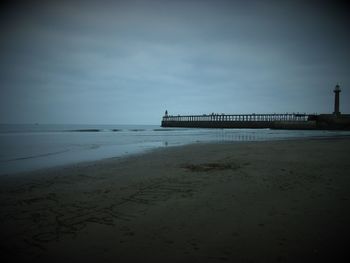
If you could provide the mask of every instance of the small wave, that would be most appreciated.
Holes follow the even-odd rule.
[[[96,149],[100,148],[100,145],[96,144],[94,144],[88,147],[90,149]]]
[[[174,131],[171,129],[153,129],[153,131]]]
[[[113,129],[110,131],[117,132],[122,131],[122,129]]]
[[[7,162],[23,160],[32,159],[40,157],[44,157],[58,154],[64,153],[70,151],[68,150],[62,150],[64,151],[60,151],[48,153],[36,155],[30,156],[22,157],[11,159],[0,161],[3,162]]]
[[[153,129],[153,131],[187,131],[192,129],[184,128],[159,128],[157,129]]]
[[[99,132],[102,130],[98,129],[79,129],[75,130],[66,130],[69,132]]]
[[[129,129],[129,131],[137,132],[144,131],[146,130],[144,129]]]

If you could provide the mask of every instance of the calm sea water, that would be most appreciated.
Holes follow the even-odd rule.
[[[142,152],[159,147],[166,147],[201,142],[225,142],[248,141],[275,140],[298,138],[350,136],[350,131],[295,131],[260,129],[200,129],[178,128],[162,128],[156,125],[33,125],[0,125],[0,175],[34,170],[44,168],[112,157],[119,157]]]

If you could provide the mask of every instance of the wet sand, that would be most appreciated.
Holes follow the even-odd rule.
[[[112,159],[44,170],[29,173],[0,177],[1,256],[12,261],[20,259],[33,259],[37,262],[247,262],[289,262],[320,261],[328,258],[334,261],[342,254],[346,254],[350,230],[350,139],[324,139],[268,142],[247,142],[227,144],[199,144],[155,150],[149,153],[120,159]]]

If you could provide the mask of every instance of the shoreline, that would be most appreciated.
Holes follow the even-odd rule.
[[[215,145],[243,143],[262,143],[291,141],[291,142],[295,141],[324,140],[350,140],[350,135],[334,135],[332,136],[323,136],[301,137],[281,138],[265,140],[239,141],[212,141],[194,142],[186,144],[165,146],[160,146],[144,150],[125,154],[120,156],[104,157],[100,159],[83,161],[46,167],[33,169],[26,171],[17,172],[0,174],[0,178],[14,177],[31,176],[38,174],[54,172],[58,170],[64,169],[64,170],[76,167],[80,167],[80,168],[101,163],[115,162],[115,161],[127,159],[136,156],[141,156],[153,153],[155,151],[162,151],[168,149],[186,147],[190,147],[196,145]]]
[[[46,169],[13,176],[0,177],[1,213],[1,250],[3,254],[16,259],[30,258],[40,261],[64,262],[102,260],[109,263],[118,260],[125,262],[140,262],[146,259],[156,262],[170,261],[215,262],[229,261],[244,262],[294,262],[298,260],[319,260],[340,255],[350,232],[348,224],[349,220],[350,180],[347,175],[350,167],[350,139],[331,138],[313,139],[281,140],[253,142],[221,143],[203,143],[154,149],[147,152],[120,158],[110,158],[102,160]]]
[[[158,129],[143,129],[144,132],[132,133],[127,133],[120,135],[111,136],[110,132],[104,133],[70,133],[62,132],[57,134],[48,131],[53,127],[43,127],[37,131],[42,131],[45,133],[30,133],[30,128],[24,129],[28,134],[26,132],[20,135],[7,134],[1,137],[1,144],[4,146],[1,151],[0,171],[0,176],[44,169],[52,167],[65,166],[83,162],[88,162],[102,160],[106,158],[121,157],[127,156],[159,147],[164,147],[176,145],[184,145],[199,142],[205,143],[214,142],[220,142],[229,143],[237,141],[256,141],[289,139],[293,140],[317,138],[343,137],[347,135],[350,136],[350,132],[324,131],[301,131],[289,130],[291,131],[263,129],[258,130],[254,129],[241,129],[235,130],[229,129],[184,129],[185,131],[169,129],[167,133],[154,131]],[[66,130],[68,127],[63,126],[60,128]],[[143,140],[141,136],[146,136]],[[125,138],[126,143],[122,143]]]

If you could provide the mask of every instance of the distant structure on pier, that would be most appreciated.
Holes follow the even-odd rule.
[[[283,129],[310,130],[350,130],[350,114],[341,114],[340,110],[340,94],[341,90],[338,83],[333,90],[335,94],[334,101],[334,110],[333,114],[313,114],[299,113],[269,114],[221,114],[185,115],[179,115],[175,116],[169,115],[167,109],[161,123],[161,127],[177,127],[200,128],[260,128]]]
[[[340,116],[341,114],[339,110],[339,94],[341,91],[339,84],[337,84],[334,89],[335,97],[334,107],[334,111],[333,114],[337,116]]]

